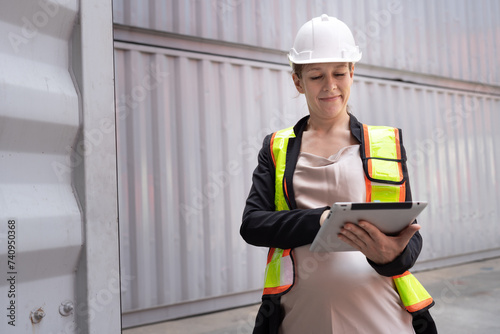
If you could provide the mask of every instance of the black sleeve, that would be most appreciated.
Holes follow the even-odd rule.
[[[419,232],[417,231],[408,244],[400,256],[399,256],[393,261],[387,264],[379,265],[368,259],[369,264],[373,267],[376,272],[383,276],[391,277],[397,275],[399,275],[410,269],[415,263],[420,253],[422,246],[422,238]]]
[[[280,211],[275,211],[274,196],[275,198],[275,172],[270,150],[270,146],[271,134],[265,138],[258,157],[258,165],[253,174],[252,185],[243,214],[243,220],[240,230],[240,234],[247,243],[257,246],[274,247],[285,249],[299,247],[311,243],[319,230],[320,226],[319,222],[321,215],[328,207],[313,209],[299,209]]]
[[[389,277],[401,274],[413,267],[421,251],[423,242],[421,235],[418,230],[410,240],[407,246],[401,254],[393,261],[387,264],[379,265],[368,259],[369,264],[381,275]],[[406,201],[411,201],[412,199],[411,191],[406,162],[406,153],[404,148],[402,145],[403,167],[403,173],[406,178]]]

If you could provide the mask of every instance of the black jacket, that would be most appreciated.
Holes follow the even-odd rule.
[[[312,243],[320,227],[319,221],[322,214],[329,207],[324,207],[313,209],[297,209],[293,187],[293,176],[300,151],[302,135],[306,127],[309,116],[305,116],[294,127],[295,138],[289,138],[286,160],[285,179],[288,192],[290,210],[282,211],[275,211],[274,197],[275,193],[275,167],[271,156],[270,143],[272,134],[266,136],[258,156],[258,165],[253,174],[252,185],[243,214],[243,220],[240,230],[241,235],[247,243],[257,246],[269,247],[286,249],[298,247]],[[417,259],[422,246],[422,236],[417,232],[409,242],[403,253],[392,262],[384,265],[378,265],[367,259],[371,266],[381,275],[390,277],[401,274],[412,267]],[[258,314],[254,333],[277,333],[281,320],[280,296],[269,297],[265,296]],[[361,143],[362,141],[362,125],[354,116],[350,114],[350,127],[352,135]],[[407,172],[405,150],[402,146],[403,172],[406,179],[406,200],[411,202],[411,192]]]

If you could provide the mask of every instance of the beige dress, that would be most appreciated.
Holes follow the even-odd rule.
[[[345,334],[366,333],[370,334],[413,333],[412,316],[404,310],[391,278],[378,275],[361,252],[314,253],[309,251],[309,244],[293,250],[295,262],[295,286],[281,300],[285,315],[279,332],[283,334],[328,333]],[[294,176],[293,183],[297,206],[303,209],[320,207],[341,201],[364,202],[366,194],[363,170],[359,153],[360,145],[352,145],[344,148],[328,159],[308,153],[300,153]]]

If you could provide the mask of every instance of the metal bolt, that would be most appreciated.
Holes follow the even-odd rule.
[[[59,313],[63,316],[69,316],[73,311],[74,310],[74,306],[72,302],[70,301],[66,301],[62,303],[61,304],[59,308]]]
[[[38,309],[34,311],[32,311],[30,317],[33,324],[39,323],[45,316],[46,315],[43,309],[41,308]]]

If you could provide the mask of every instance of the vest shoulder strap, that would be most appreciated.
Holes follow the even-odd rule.
[[[286,165],[286,158],[288,146],[288,142],[290,138],[295,138],[295,134],[292,127],[291,127],[275,132],[272,136],[270,143],[270,149],[275,169],[275,206],[277,211],[286,210],[290,210],[286,199],[287,195],[286,182],[284,182],[284,177]]]
[[[363,124],[362,139],[363,146],[361,150],[361,156],[366,179],[366,184],[367,202],[377,201],[386,202],[395,202],[404,201],[406,196],[406,190],[405,185],[406,179],[403,170],[404,157],[403,156],[401,140],[401,131],[397,128],[382,126],[372,126]]]
[[[269,250],[265,274],[265,278],[263,296],[276,296],[286,293],[293,285],[295,276],[294,271],[293,258],[290,249],[270,248]],[[296,137],[292,127],[275,132],[272,136],[270,143],[270,150],[275,170],[275,211],[289,210],[289,206],[286,199],[287,194],[284,176],[286,165],[286,158],[289,139]]]

